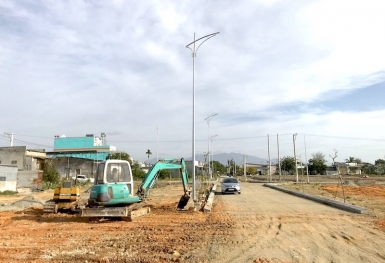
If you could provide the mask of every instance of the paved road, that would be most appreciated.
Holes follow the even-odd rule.
[[[231,194],[221,195],[219,186],[216,194],[212,213],[218,213],[218,217],[230,227],[232,239],[226,242],[235,248],[229,251],[218,248],[213,244],[211,249],[221,251],[213,258],[213,262],[252,262],[258,258],[267,259],[271,262],[385,262],[385,233],[376,228],[372,220],[365,215],[353,214],[268,188],[256,183],[246,183],[241,183],[242,194]]]

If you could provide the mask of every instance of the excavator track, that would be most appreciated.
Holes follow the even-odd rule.
[[[48,214],[56,214],[58,209],[58,207],[57,203],[53,200],[52,199],[47,201],[46,201],[43,206],[43,213]]]
[[[128,207],[127,211],[131,212],[132,211],[140,209],[145,206],[148,205],[144,202],[140,203],[137,203],[133,204]]]

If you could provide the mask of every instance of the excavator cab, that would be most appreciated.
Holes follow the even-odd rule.
[[[95,180],[95,184],[101,184],[122,183],[132,183],[132,174],[130,165],[128,162],[119,160],[109,160],[105,162],[100,164],[99,165],[97,171]]]

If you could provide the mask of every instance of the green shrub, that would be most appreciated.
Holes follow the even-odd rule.
[[[56,182],[56,183],[44,181],[42,183],[42,187],[44,190],[51,189],[55,189],[55,188],[60,186],[60,182]]]

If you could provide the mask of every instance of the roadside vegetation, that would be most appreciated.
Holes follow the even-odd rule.
[[[44,166],[42,183],[43,189],[53,189],[61,185],[62,181],[62,178],[57,170],[58,163],[63,162],[62,158],[57,158],[55,159],[47,159]],[[363,175],[385,176],[385,159],[377,159],[374,163],[362,162],[361,158],[350,157],[339,163],[357,163],[361,170]],[[227,160],[227,166],[217,161],[211,161],[213,176],[215,176],[228,174],[237,176],[241,176],[245,173],[242,165],[237,165],[234,159]],[[322,152],[318,152],[311,155],[311,157],[308,161],[308,170],[310,175],[322,174],[326,174],[328,168],[327,161],[324,154]],[[147,173],[142,169],[139,163],[133,161],[129,154],[125,152],[115,152],[108,155],[106,159],[118,159],[130,162],[134,180],[138,181],[142,181]],[[295,174],[295,158],[291,156],[285,156],[279,160],[281,169],[282,172],[286,174]],[[174,177],[171,170],[160,170],[158,178],[160,180],[176,180],[181,179],[178,177]],[[299,162],[297,158],[297,166],[299,174],[306,175],[306,163]],[[255,175],[261,172],[254,167],[247,167],[246,171],[247,175]],[[334,155],[330,155],[334,163],[337,163],[338,151],[334,149]],[[146,153],[148,157],[152,154],[148,149]],[[267,171],[262,171],[263,175]],[[189,179],[193,176],[190,174]],[[276,172],[278,174],[278,168]]]
[[[14,195],[18,193],[19,192],[7,190],[5,191],[0,191],[0,195],[9,196],[10,195]]]
[[[57,166],[57,159],[47,159],[44,165],[43,173],[42,188],[45,189],[53,189],[59,186],[60,185],[61,177],[59,173],[56,168]]]

